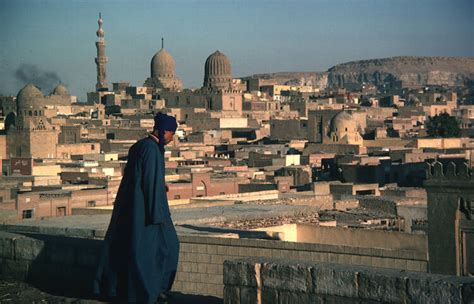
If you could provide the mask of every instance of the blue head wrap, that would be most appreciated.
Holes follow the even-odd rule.
[[[177,123],[175,118],[166,114],[164,114],[160,112],[159,112],[155,115],[154,120],[154,128],[155,130],[166,131],[170,131],[175,132],[177,128]]]
[[[177,128],[177,123],[175,118],[166,114],[164,114],[160,112],[159,112],[155,115],[154,120],[154,130],[158,130],[159,146],[161,152],[164,153],[164,131],[170,131],[175,132]]]

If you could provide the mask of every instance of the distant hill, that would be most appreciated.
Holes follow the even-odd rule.
[[[336,65],[325,72],[283,72],[277,73],[252,75],[245,78],[260,78],[280,84],[301,84],[305,83],[315,85],[322,88],[327,87],[342,86],[347,83],[360,83],[364,82],[379,85],[396,81],[402,81],[405,86],[442,85],[463,85],[468,81],[474,81],[474,57],[424,57],[404,56],[390,58],[355,61]]]

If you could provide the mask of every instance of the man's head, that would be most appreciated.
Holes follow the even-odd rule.
[[[175,118],[166,114],[160,112],[155,115],[154,120],[155,124],[154,125],[154,131],[159,137],[159,138],[163,143],[163,145],[170,143],[173,139],[174,134],[177,128],[177,123]]]

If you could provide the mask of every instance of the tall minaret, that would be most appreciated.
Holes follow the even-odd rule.
[[[97,79],[96,90],[99,91],[108,90],[106,78],[106,63],[108,62],[108,58],[105,55],[105,46],[106,46],[104,38],[105,34],[104,30],[102,28],[103,21],[101,17],[101,13],[99,13],[99,17],[98,22],[99,28],[96,33],[98,40],[95,44],[97,49],[97,57],[95,60],[97,67]]]

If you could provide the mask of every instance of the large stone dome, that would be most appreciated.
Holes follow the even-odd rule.
[[[231,70],[231,65],[229,60],[226,55],[217,50],[217,51],[210,55],[207,59],[205,63],[205,68],[204,82],[203,86],[208,88],[215,89],[230,89],[232,81]]]
[[[69,93],[67,89],[63,84],[59,84],[53,91],[52,94],[55,95],[65,96],[69,96]]]
[[[330,124],[330,132],[357,132],[357,122],[352,115],[344,111],[341,111],[341,112],[334,116],[331,121]]]
[[[151,63],[151,78],[175,78],[175,63],[173,58],[169,52],[162,48],[153,57]]]
[[[23,110],[27,110],[35,108],[39,108],[43,106],[44,95],[37,87],[32,84],[28,84],[20,90],[17,96],[17,105],[19,114]]]

